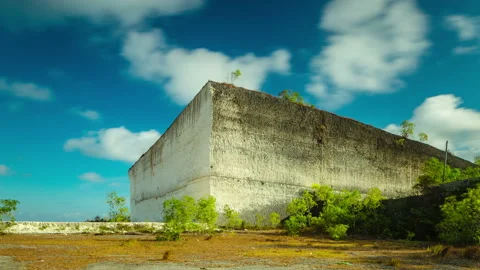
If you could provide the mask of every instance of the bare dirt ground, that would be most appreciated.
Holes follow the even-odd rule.
[[[360,240],[334,241],[315,236],[288,237],[274,231],[255,231],[249,232],[240,231],[219,233],[212,236],[188,234],[182,236],[182,240],[174,242],[157,242],[154,235],[65,235],[61,234],[35,235],[0,235],[0,269],[92,269],[96,270],[113,269],[245,269],[399,269],[480,269],[480,259],[467,260],[458,256],[459,250],[450,252],[444,256],[435,256],[427,250],[428,243],[419,242]]]

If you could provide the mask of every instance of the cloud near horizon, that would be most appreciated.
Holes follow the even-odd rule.
[[[241,77],[235,81],[236,85],[255,90],[259,90],[269,73],[287,74],[290,70],[290,61],[291,55],[289,51],[281,49],[273,52],[268,56],[261,57],[248,53],[242,56],[233,58],[221,53],[202,48],[190,50],[175,46],[167,43],[165,35],[161,29],[156,29],[143,32],[133,31],[129,32],[125,40],[122,51],[122,55],[130,64],[130,71],[133,76],[163,86],[167,95],[176,103],[182,105],[187,104],[208,80],[226,81],[230,73],[239,68],[242,73]]]
[[[78,138],[73,138],[66,141],[64,145],[64,150],[68,152],[78,151],[84,155],[97,158],[121,161],[132,163],[138,160],[142,154],[144,154],[158,139],[161,135],[158,131],[153,130],[137,132],[133,132],[122,126],[117,128],[102,129],[98,131],[91,131],[85,136]]]
[[[358,1],[354,0],[335,0],[328,3],[319,24],[318,28],[331,34],[325,47],[310,62],[312,75],[306,90],[318,99],[322,107],[330,109],[336,109],[351,102],[355,96],[362,93],[373,94],[391,93],[404,85],[401,77],[414,72],[419,64],[421,57],[429,47],[431,43],[426,39],[427,29],[427,18],[412,0],[399,1],[377,0]]]
[[[439,149],[445,149],[445,141],[449,140],[449,149],[456,155],[468,160],[473,161],[476,156],[480,155],[480,111],[466,108],[460,106],[463,102],[461,98],[455,96],[450,94],[448,95],[440,95],[428,98],[414,110],[412,118],[409,120],[415,124],[415,132],[425,132],[429,138],[427,143]],[[394,134],[399,134],[400,130],[400,126],[395,124],[391,124],[383,129]],[[412,139],[418,139],[417,135]]]
[[[0,77],[0,94],[5,93],[18,98],[28,99],[38,101],[52,101],[54,97],[51,89],[47,87],[43,87],[36,84],[29,82],[15,81],[9,82],[5,77]]]

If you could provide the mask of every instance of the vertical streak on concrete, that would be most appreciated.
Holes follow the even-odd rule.
[[[211,86],[206,85],[188,105],[161,137],[132,167],[129,171],[129,176],[131,184],[131,213],[133,221],[161,221],[163,217],[163,202],[172,197],[181,197],[188,195],[197,198],[210,194],[209,184],[210,176],[210,138],[212,122]]]

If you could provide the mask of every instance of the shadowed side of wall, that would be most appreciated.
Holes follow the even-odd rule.
[[[132,221],[161,221],[163,217],[163,202],[173,197],[180,198],[187,195],[197,198],[210,194],[209,183],[209,174],[210,138],[212,122],[212,108],[210,88],[207,84],[187,106],[167,130],[151,148],[131,167],[129,171],[131,202],[131,213]]]
[[[443,151],[417,141],[405,140],[403,146],[395,142],[400,137],[357,121],[312,108],[291,103],[263,93],[211,82],[213,89],[213,106],[211,190],[219,205],[228,204],[243,213],[259,212],[267,215],[274,210],[284,216],[287,202],[298,195],[299,191],[309,187],[314,183],[331,185],[335,190],[356,189],[366,193],[370,187],[379,187],[386,196],[405,196],[409,194],[424,162],[431,157],[443,158]],[[450,166],[463,168],[470,166],[471,162],[449,155]]]

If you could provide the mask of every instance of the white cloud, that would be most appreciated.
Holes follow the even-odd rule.
[[[98,120],[102,117],[101,116],[97,111],[89,109],[84,109],[74,108],[73,107],[72,112],[82,117],[93,121]]]
[[[461,107],[462,101],[459,97],[450,94],[448,95],[441,95],[428,98],[419,106],[414,110],[412,118],[409,120],[416,125],[415,132],[425,132],[429,137],[427,143],[440,149],[444,149],[446,140],[449,140],[449,149],[455,154],[468,160],[473,161],[475,156],[480,155],[480,111]],[[391,124],[383,129],[392,133],[399,134],[400,129],[399,125]]]
[[[416,7],[414,0],[402,0],[398,1],[384,0],[367,0],[363,1],[351,0],[335,0],[327,4],[318,28],[333,34],[328,38],[328,43],[317,56],[311,60],[312,77],[310,82],[307,86],[307,91],[321,100],[321,107],[334,109],[350,102],[357,93],[368,93],[375,94],[392,92],[405,84],[400,77],[406,75],[415,70],[422,56],[430,44],[426,38],[427,28],[427,17]]]
[[[251,53],[238,57],[232,58],[222,53],[202,48],[192,50],[188,50],[167,44],[165,36],[159,28],[148,32],[139,32],[133,31],[128,34],[123,47],[122,54],[131,64],[130,72],[136,77],[162,85],[169,96],[176,102],[181,105],[188,103],[208,80],[225,81],[229,73],[238,68],[242,73],[241,77],[235,81],[235,85],[251,89],[259,89],[265,80],[268,74],[273,72],[285,74],[290,70],[290,53],[285,50],[278,50],[266,57],[258,57]]]
[[[470,54],[478,52],[479,50],[478,46],[458,46],[454,48],[453,53],[457,55]]]
[[[463,41],[472,40],[478,37],[480,29],[480,17],[473,17],[462,15],[452,15],[445,18],[447,24],[449,28],[456,31],[459,39]]]
[[[109,184],[109,186],[114,187],[119,187],[123,184],[117,182],[113,182]]]
[[[3,92],[17,97],[22,98],[40,101],[51,101],[53,98],[52,90],[46,87],[39,86],[33,83],[19,82],[8,82],[7,79],[0,77],[0,93]]]
[[[1,25],[13,30],[25,28],[42,29],[40,28],[63,23],[72,18],[85,18],[96,24],[111,22],[120,23],[121,26],[131,26],[141,24],[144,20],[153,16],[163,16],[179,14],[202,7],[205,2],[204,0],[104,0],[100,1],[96,0],[47,0],[40,4],[36,1],[28,0],[16,0],[14,1],[0,1],[0,21]]]
[[[9,174],[11,170],[10,169],[9,167],[3,164],[0,164],[0,176],[5,176]]]
[[[129,130],[122,126],[117,128],[102,129],[98,131],[91,131],[86,136],[79,138],[68,139],[64,145],[64,151],[80,151],[82,154],[93,157],[114,160],[125,161],[130,163],[136,161],[142,154],[146,152],[149,148],[161,135],[158,131],[154,130],[144,131],[136,133]]]
[[[79,179],[85,181],[96,183],[104,182],[105,181],[103,177],[100,175],[94,172],[86,172],[88,173],[84,173],[79,176]]]
[[[463,55],[477,53],[480,51],[478,45],[471,45],[471,40],[472,41],[476,40],[480,41],[480,17],[476,17],[463,15],[452,15],[446,17],[445,20],[448,28],[457,32],[458,38],[462,45],[456,46],[453,50],[453,54],[458,55]]]

